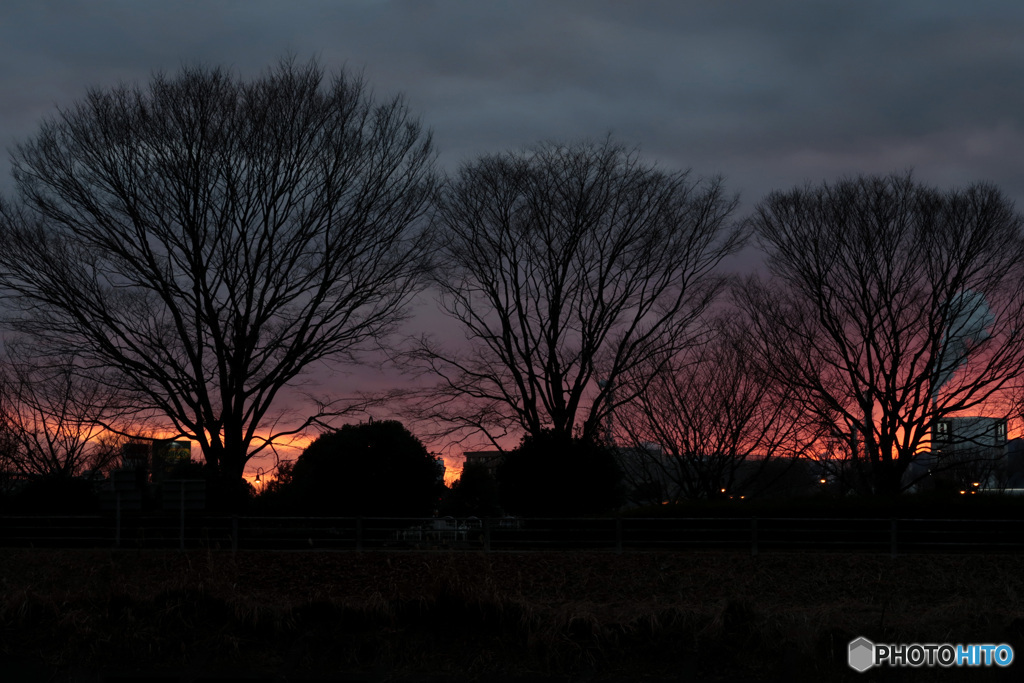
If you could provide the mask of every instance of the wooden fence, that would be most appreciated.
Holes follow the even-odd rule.
[[[217,516],[198,513],[153,515],[123,514],[86,516],[0,515],[0,547],[185,549],[322,551],[453,550],[496,552],[524,552],[577,550],[614,552],[712,550],[750,552],[845,552],[901,554],[910,553],[1024,552],[1024,520],[828,518],[643,518],[621,517],[587,518],[354,518]]]

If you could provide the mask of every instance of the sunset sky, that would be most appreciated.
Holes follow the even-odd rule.
[[[885,173],[913,168],[918,180],[943,186],[987,179],[1024,207],[1024,4],[1014,0],[946,0],[829,2],[744,0],[643,2],[524,0],[514,2],[257,0],[174,2],[5,0],[0,10],[0,140],[6,150],[34,133],[41,118],[85,95],[87,87],[147,80],[153,72],[196,62],[226,66],[251,77],[290,52],[301,61],[316,56],[326,68],[361,71],[380,97],[404,92],[411,107],[434,132],[441,169],[452,170],[475,156],[549,139],[568,140],[611,134],[664,166],[723,175],[729,188],[741,194],[743,212],[768,191],[860,173]],[[401,379],[375,368],[350,368],[327,382],[341,391],[382,387]],[[424,300],[408,332],[436,331],[440,324]],[[7,154],[0,157],[0,192],[11,192]],[[756,260],[749,252],[731,266],[748,269]]]

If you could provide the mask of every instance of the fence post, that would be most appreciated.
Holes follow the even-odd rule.
[[[890,547],[891,557],[894,558],[897,556],[897,522],[896,518],[891,518],[890,523]]]
[[[758,556],[758,533],[757,516],[751,518],[751,556]]]
[[[355,522],[356,550],[361,552],[363,549],[363,519],[361,515],[357,515]]]
[[[616,517],[615,520],[616,547],[616,551],[619,555],[623,552],[623,525],[621,517]]]
[[[238,539],[239,541],[238,533],[238,516],[233,514],[232,519],[231,535],[232,549],[233,553],[237,551],[238,547]]]
[[[484,552],[490,552],[491,548],[490,521],[486,516],[482,518],[482,522],[484,546]]]
[[[121,500],[121,495],[119,491],[115,491],[115,496],[115,539],[114,548],[120,548],[121,526],[121,508],[120,504]]]
[[[180,519],[179,542],[180,552],[185,550],[185,481],[181,479],[180,486],[180,496],[179,500],[180,504]]]

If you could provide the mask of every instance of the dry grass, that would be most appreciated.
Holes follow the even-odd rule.
[[[674,680],[692,675],[705,680],[860,680],[845,665],[846,642],[860,634],[881,642],[1009,642],[1024,657],[1024,558],[1009,556],[877,556],[810,554],[744,555],[703,553],[641,554],[554,553],[538,554],[408,553],[189,553],[34,550],[1,550],[0,555],[0,655],[34,659],[53,669],[93,670],[140,667],[188,670],[371,672],[400,679],[430,674],[442,679],[493,679],[495,675],[586,675],[595,680]],[[918,680],[934,680],[938,672],[921,670]],[[964,671],[950,671],[949,680],[962,680]]]

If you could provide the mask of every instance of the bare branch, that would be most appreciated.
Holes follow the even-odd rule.
[[[725,193],[720,178],[697,182],[686,173],[666,173],[641,162],[637,155],[608,140],[600,144],[542,145],[527,151],[485,157],[464,167],[444,188],[439,205],[435,249],[439,266],[434,279],[441,307],[467,336],[468,349],[447,349],[427,338],[416,339],[410,365],[439,380],[421,401],[419,414],[496,440],[497,435],[518,431],[536,435],[546,428],[595,436],[603,417],[614,408],[611,389],[621,376],[688,345],[695,333],[694,324],[724,285],[714,271],[722,258],[740,246],[741,232],[725,225],[737,202]],[[614,402],[626,402],[632,397],[620,391]]]
[[[641,385],[634,400],[617,410],[613,429],[618,442],[632,446],[622,452],[634,489],[658,495],[645,503],[756,494],[765,480],[761,476],[774,459],[800,456],[811,440],[785,388],[760,370],[753,358],[749,330],[723,318],[715,321],[713,337],[658,363],[657,373],[642,367],[638,375]]]
[[[893,494],[912,484],[904,475],[919,453],[931,448],[933,425],[938,418],[981,408],[1011,386],[1024,368],[1024,245],[1021,216],[996,188],[982,184],[943,192],[916,184],[910,175],[860,178],[770,194],[758,207],[751,222],[767,254],[774,279],[766,283],[751,278],[736,294],[753,325],[763,368],[791,388],[802,409],[826,429],[864,484],[877,493]]]
[[[0,374],[0,421],[5,435],[4,466],[23,475],[71,477],[92,469],[101,469],[111,464],[117,453],[104,445],[104,422],[117,419],[125,426],[134,423],[138,416],[128,394],[107,377],[105,381],[87,374],[70,357],[44,357],[34,353],[23,343],[8,338],[4,344],[4,359]]]
[[[14,151],[13,167],[21,204],[3,210],[0,286],[20,313],[10,322],[43,345],[75,356],[83,363],[116,370],[182,433],[198,440],[208,463],[237,479],[278,394],[317,360],[353,361],[360,351],[375,346],[403,319],[410,297],[420,288],[425,262],[424,212],[435,189],[432,142],[399,98],[376,105],[362,82],[340,73],[330,81],[315,62],[302,66],[286,60],[256,80],[245,82],[220,69],[186,68],[174,77],[158,74],[148,86],[91,91],[83,101],[45,121],[36,137]]]

